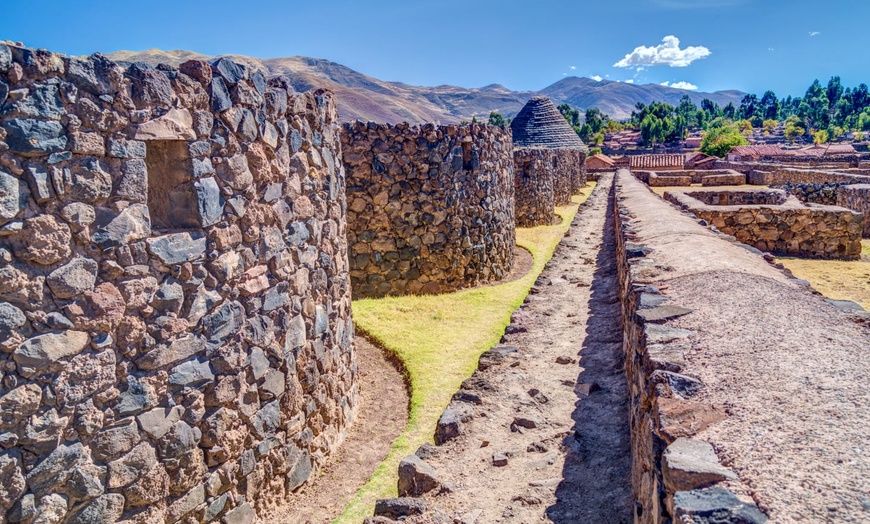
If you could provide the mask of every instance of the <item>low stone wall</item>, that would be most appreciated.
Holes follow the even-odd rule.
[[[865,238],[870,238],[870,184],[842,185],[837,190],[837,205],[851,210],[864,215],[864,224],[862,236]]]
[[[710,509],[717,509],[722,522],[762,523],[767,519],[753,504],[741,501],[732,493],[716,485],[724,481],[739,485],[736,474],[721,464],[713,447],[696,435],[727,416],[723,408],[694,399],[705,386],[695,377],[683,374],[686,364],[684,355],[695,333],[666,326],[667,321],[692,312],[671,303],[648,274],[658,247],[640,243],[635,230],[636,213],[651,211],[636,205],[635,199],[626,199],[627,188],[637,184],[625,170],[618,173],[613,187],[620,300],[622,305],[624,366],[629,392],[629,420],[631,432],[632,462],[631,482],[636,500],[634,522],[641,524],[680,522],[679,515],[692,515],[692,507],[686,500],[715,489],[723,491]],[[733,520],[732,511],[746,513],[745,520]]]
[[[177,69],[134,64],[126,68],[97,55],[82,59],[0,44],[0,147],[0,446],[0,522],[253,522],[303,484],[341,442],[356,412],[358,389],[346,249],[344,180],[335,100],[329,91],[294,93],[285,78],[271,79],[225,59],[212,63],[188,60]]]
[[[514,149],[513,155],[515,174],[515,218],[517,227],[530,227],[553,224],[556,218],[554,210],[555,204],[555,191],[554,150],[546,149],[524,149]]]
[[[761,250],[781,255],[852,260],[860,258],[863,219],[861,215],[844,208],[811,204],[804,205],[795,198],[780,190],[699,192],[665,192],[665,199],[711,224],[726,234],[734,236],[738,241]]]
[[[838,188],[849,184],[842,182],[838,183],[805,184],[789,183],[779,186],[774,186],[774,188],[781,189],[793,195],[801,201],[811,203],[836,206],[838,205]]]
[[[859,174],[849,173],[843,171],[801,168],[786,164],[780,164],[718,161],[717,167],[734,170],[746,174],[748,178],[748,183],[754,185],[765,185],[780,186],[788,183],[799,184],[846,183],[865,183],[870,182],[870,177]]]
[[[746,185],[746,176],[740,173],[734,172],[729,173],[715,174],[701,177],[701,185],[706,187],[719,186],[723,186]]]
[[[558,189],[555,190],[555,205],[561,206],[570,204],[573,196],[577,194],[581,188],[585,187],[587,182],[586,161],[586,154],[578,150],[564,149],[554,150],[555,162],[555,178]]]
[[[477,124],[442,126],[385,125],[356,122],[344,125],[341,135],[345,167],[347,172],[348,230],[352,286],[355,297],[376,297],[391,295],[445,292],[500,279],[511,271],[515,239],[513,158],[510,133],[500,127]],[[552,213],[552,188],[550,184],[550,205]]]
[[[651,172],[647,178],[647,182],[650,187],[680,187],[684,186],[687,187],[692,185],[692,175],[680,175],[668,173],[667,175],[661,175],[656,172]]]

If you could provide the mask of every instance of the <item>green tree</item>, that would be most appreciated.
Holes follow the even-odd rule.
[[[708,129],[704,134],[701,142],[700,151],[706,154],[720,157],[724,157],[734,146],[747,145],[748,141],[735,125],[727,125]]]
[[[778,122],[774,119],[763,120],[762,127],[765,133],[769,135],[771,133],[778,127]]]
[[[823,144],[829,142],[829,133],[825,130],[818,130],[813,135],[813,142],[816,144]]]
[[[506,123],[504,118],[501,114],[496,111],[492,111],[489,116],[488,124],[491,125],[504,127]]]

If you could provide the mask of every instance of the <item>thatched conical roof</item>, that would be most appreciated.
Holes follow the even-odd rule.
[[[511,126],[513,137],[513,143],[515,147],[535,147],[553,149],[577,149],[588,153],[588,149],[550,99],[545,96],[534,96],[528,102],[512,121]]]

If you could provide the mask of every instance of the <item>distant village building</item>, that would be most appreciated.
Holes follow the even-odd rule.
[[[657,171],[680,170],[684,170],[685,157],[681,154],[650,154],[648,155],[634,155],[629,157],[629,165],[632,170],[653,170]]]
[[[608,156],[603,154],[597,154],[588,158],[586,162],[587,170],[599,169],[606,170],[613,169],[615,165],[614,160]]]
[[[731,149],[726,157],[727,160],[736,162],[741,161],[749,161],[758,160],[764,157],[788,156],[792,154],[793,150],[785,150],[777,145],[748,145],[746,146],[736,146]]]
[[[736,146],[730,150],[726,157],[728,161],[756,161],[767,158],[781,158],[786,157],[793,160],[809,159],[829,157],[837,157],[857,155],[857,151],[852,144],[813,144],[797,149],[784,149],[778,145],[758,145]]]

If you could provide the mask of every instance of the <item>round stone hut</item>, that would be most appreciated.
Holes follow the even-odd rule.
[[[547,96],[532,97],[511,123],[514,149],[515,179],[515,211],[517,226],[526,227],[551,224],[554,220],[554,206],[570,204],[572,195],[586,184],[585,160],[589,150]]]
[[[344,164],[347,174],[348,229],[347,233],[353,297],[376,297],[391,295],[441,293],[500,279],[509,273],[512,266],[515,235],[513,208],[514,182],[511,139],[508,131],[500,127],[480,124],[438,126],[433,124],[418,126],[355,122],[344,125],[341,136]]]

